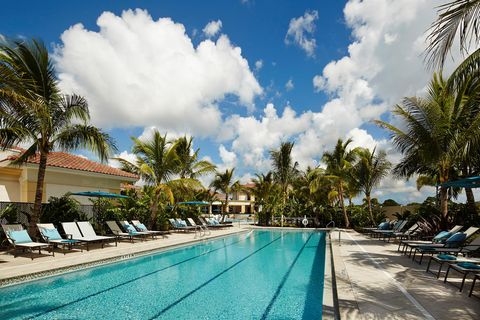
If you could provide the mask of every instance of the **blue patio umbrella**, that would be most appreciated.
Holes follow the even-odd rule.
[[[129,197],[124,195],[112,193],[101,191],[87,191],[83,192],[79,192],[71,193],[71,195],[82,196],[90,197],[105,198],[129,198]]]

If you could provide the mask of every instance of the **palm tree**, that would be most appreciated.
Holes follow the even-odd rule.
[[[480,139],[480,114],[476,94],[469,95],[469,86],[458,92],[453,92],[447,88],[450,80],[446,81],[440,76],[435,74],[430,84],[427,96],[423,98],[418,97],[404,98],[403,105],[397,105],[392,112],[403,121],[402,129],[380,120],[375,121],[378,125],[390,131],[394,144],[404,157],[394,168],[394,172],[397,176],[408,177],[415,175],[424,175],[434,178],[437,185],[440,185],[440,209],[444,224],[447,223],[448,209],[447,205],[448,195],[448,188],[441,184],[457,176],[459,164],[467,158],[472,156],[478,148],[478,143]],[[423,177],[421,183],[432,183]]]
[[[477,44],[480,39],[480,0],[455,0],[439,6],[439,15],[437,19],[432,25],[429,30],[430,33],[427,38],[429,44],[426,50],[426,59],[429,66],[442,68],[449,52],[457,35],[459,35],[459,41],[461,53],[467,53],[472,43]],[[477,57],[480,49],[475,50]]]
[[[210,187],[214,189],[214,192],[220,191],[225,194],[225,201],[223,202],[222,215],[222,220],[223,220],[228,210],[229,195],[234,192],[240,191],[242,189],[239,180],[233,181],[233,174],[235,169],[233,167],[231,170],[227,169],[223,173],[217,172],[214,179],[210,185]]]
[[[75,94],[69,95],[62,94],[59,88],[54,66],[49,56],[48,50],[42,42],[37,40],[19,40],[0,42],[0,144],[3,149],[23,143],[30,146],[13,163],[19,165],[34,157],[39,155],[39,167],[38,171],[34,205],[30,223],[30,232],[36,234],[36,224],[39,220],[41,213],[44,180],[49,153],[56,149],[60,149],[68,151],[85,148],[95,152],[103,162],[115,148],[113,141],[108,135],[99,129],[89,124],[90,117],[87,101],[82,97]]]
[[[150,140],[143,140],[133,137],[131,138],[134,144],[132,150],[136,157],[135,163],[133,163],[121,158],[114,158],[121,163],[124,170],[138,174],[146,183],[154,187],[155,194],[152,198],[151,209],[151,218],[150,225],[153,229],[157,222],[160,198],[164,196],[171,205],[174,201],[172,189],[187,186],[194,188],[201,188],[201,184],[198,180],[190,178],[177,178],[176,174],[179,172],[179,162],[176,150],[176,143],[167,140],[166,135],[162,136],[158,130],[154,130]]]
[[[283,227],[283,223],[284,211],[286,206],[286,202],[288,195],[288,189],[292,182],[295,177],[298,173],[297,166],[298,168],[298,163],[293,161],[291,154],[294,144],[293,142],[282,142],[278,150],[271,150],[270,153],[271,158],[273,167],[273,173],[275,181],[280,185],[282,200],[282,212],[281,223]]]
[[[199,148],[193,151],[192,143],[193,139],[192,137],[188,138],[186,136],[178,139],[175,144],[178,163],[178,173],[181,178],[187,178],[196,179],[201,176],[215,171],[216,166],[208,161],[204,160],[198,160]]]
[[[345,186],[349,179],[351,174],[352,164],[357,159],[356,149],[349,150],[348,147],[351,142],[352,144],[352,139],[349,139],[344,142],[339,138],[333,152],[325,152],[322,159],[327,164],[326,172],[328,177],[335,181],[336,188],[338,192],[339,201],[342,208],[346,227],[348,228],[350,224],[345,205],[344,197],[345,195]]]
[[[353,168],[352,176],[355,183],[362,191],[365,195],[366,200],[371,221],[375,223],[372,210],[371,195],[372,189],[376,187],[380,182],[388,173],[391,167],[391,163],[386,158],[386,154],[383,150],[376,153],[375,147],[372,152],[368,149],[361,148],[357,150],[358,159]]]
[[[272,197],[275,192],[275,185],[272,172],[268,172],[267,174],[256,174],[256,178],[252,179],[252,182],[256,185],[253,189],[253,193],[255,197],[255,203],[258,207],[259,212],[262,213],[266,212],[265,221],[268,225],[269,217],[273,209],[272,202]]]

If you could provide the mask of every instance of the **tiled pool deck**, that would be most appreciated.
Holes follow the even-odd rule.
[[[425,271],[429,258],[425,259],[421,266],[397,252],[397,244],[383,242],[377,239],[373,239],[353,231],[342,232],[340,245],[338,239],[338,232],[332,232],[338,292],[342,319],[460,319],[464,320],[473,319],[480,319],[480,298],[468,297],[471,281],[461,293],[452,284],[443,284],[443,278],[438,279]]]

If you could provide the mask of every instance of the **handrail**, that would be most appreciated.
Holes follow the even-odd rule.
[[[333,224],[333,228],[335,228],[335,223],[333,220],[331,221],[327,224],[325,228],[329,228],[330,224]]]

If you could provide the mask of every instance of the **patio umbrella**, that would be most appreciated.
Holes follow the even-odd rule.
[[[79,192],[71,193],[71,195],[82,196],[90,197],[105,198],[129,198],[128,196],[112,193],[101,191],[86,191],[84,192]]]
[[[178,202],[177,205],[196,205],[203,206],[201,205],[206,206],[210,204],[208,202],[196,201],[187,201],[185,202]]]

